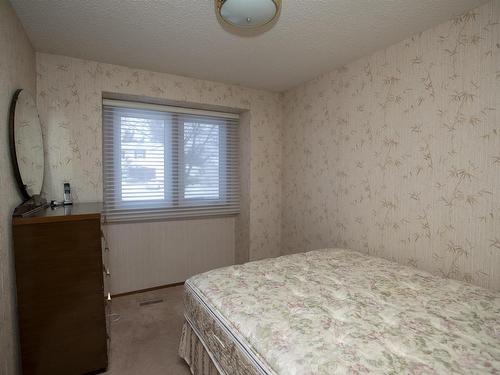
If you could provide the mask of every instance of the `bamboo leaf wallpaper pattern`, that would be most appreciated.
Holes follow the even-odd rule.
[[[252,259],[329,246],[343,246],[385,257],[439,274],[493,288],[500,289],[500,129],[498,112],[500,97],[500,50],[499,1],[493,1],[459,17],[304,84],[282,95],[233,86],[54,55],[37,54],[38,102],[48,144],[46,186],[49,196],[58,197],[63,180],[74,181],[76,201],[101,199],[101,159],[100,98],[103,91],[247,109],[250,126],[242,133],[242,146],[246,151],[243,163],[249,171],[243,182],[245,212],[242,238],[246,238]]]
[[[243,162],[243,192],[242,241],[253,259],[329,246],[342,246],[378,255],[443,275],[500,290],[500,1],[495,0],[457,18],[291,90],[284,96],[233,86],[60,56],[41,54],[36,54],[8,2],[0,0],[1,25],[7,31],[0,34],[0,60],[0,81],[5,84],[0,94],[0,112],[6,125],[11,97],[15,89],[22,87],[37,93],[37,101],[44,128],[47,155],[45,187],[49,199],[60,198],[62,182],[72,181],[76,201],[100,200],[102,196],[101,155],[101,94],[105,91],[240,108],[248,111],[243,115],[248,123],[242,134]],[[3,203],[0,213],[0,324],[0,350],[9,359],[0,365],[0,373],[14,373],[16,367],[12,259],[11,254],[10,215],[19,198],[12,175],[7,147],[3,147],[0,165],[0,198]],[[3,131],[2,142],[6,145],[7,131]]]
[[[241,226],[242,246],[247,248],[250,260],[279,255],[281,236],[280,216],[281,212],[281,98],[279,94],[195,79],[55,55],[37,53],[37,101],[46,143],[46,172],[44,189],[49,199],[61,199],[63,182],[68,181],[72,184],[73,199],[77,202],[102,201],[102,137],[101,133],[102,103],[102,93],[107,92],[206,105],[214,105],[244,110],[249,123],[248,133],[242,139],[244,152],[242,163],[243,195],[242,210],[248,218],[240,219],[247,224]]]
[[[500,2],[493,1],[455,19],[309,82],[287,93],[285,97],[283,208],[283,244],[285,253],[330,246],[342,246],[378,255],[428,270],[441,275],[500,290],[500,109]]]
[[[17,334],[15,295],[15,278],[12,246],[11,223],[13,209],[23,200],[16,185],[9,152],[8,128],[9,120],[9,111],[12,98],[17,89],[22,88],[35,95],[36,91],[36,71],[35,52],[22,26],[9,2],[4,0],[0,0],[0,81],[1,85],[0,96],[0,202],[0,357],[0,374],[14,374],[18,371]]]

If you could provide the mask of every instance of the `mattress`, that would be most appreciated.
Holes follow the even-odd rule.
[[[186,282],[185,307],[185,318],[202,343],[220,374],[302,374],[389,373],[444,373],[463,374],[500,372],[500,293],[440,277],[392,262],[345,249],[324,249],[218,269],[192,277]]]
[[[183,329],[179,353],[188,362],[194,375],[206,375],[208,369],[215,367],[218,373],[222,375],[256,375],[275,374],[269,369],[265,369],[266,365],[262,362],[257,353],[253,352],[246,342],[222,315],[206,303],[205,299],[196,287],[187,282],[185,286],[185,315],[186,323]],[[192,346],[201,343],[205,350],[197,349],[197,353],[192,354],[193,350]],[[189,344],[185,343],[193,332],[196,336],[195,340],[191,339]],[[191,362],[203,362],[201,366],[194,366]],[[209,360],[205,359],[200,361],[199,357],[208,356]]]

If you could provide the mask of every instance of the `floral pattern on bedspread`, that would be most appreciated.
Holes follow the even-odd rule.
[[[455,281],[436,277],[425,272],[385,260],[342,249],[324,249],[218,269],[192,277],[187,282],[202,294],[207,303],[224,317],[230,327],[245,339],[257,357],[261,358],[278,374],[411,373],[421,374],[438,373],[500,373],[500,293]]]

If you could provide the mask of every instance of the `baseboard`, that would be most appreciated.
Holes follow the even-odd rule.
[[[152,291],[167,288],[173,287],[180,286],[184,284],[184,282],[179,282],[177,283],[167,284],[150,288],[142,289],[129,292],[116,294],[112,295],[113,298],[121,297],[136,294]]]

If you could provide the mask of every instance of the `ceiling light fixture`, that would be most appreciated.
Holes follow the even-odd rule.
[[[233,26],[244,28],[254,28],[266,25],[267,24],[274,20],[279,13],[281,5],[281,0],[215,0],[218,14],[222,20]]]

